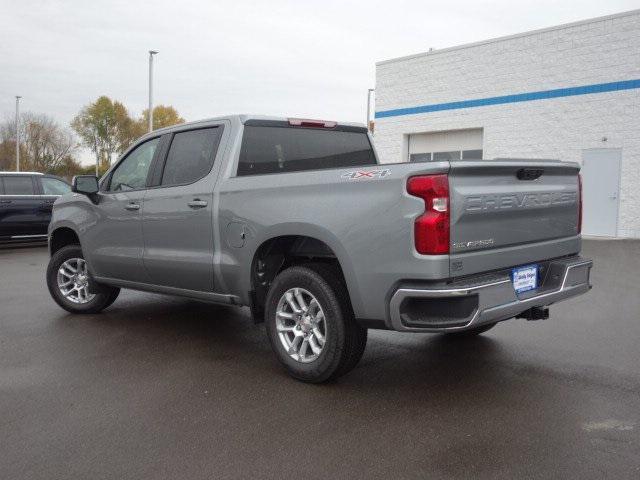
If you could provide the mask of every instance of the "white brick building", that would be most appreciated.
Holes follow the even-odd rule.
[[[379,62],[376,67],[376,106],[375,143],[382,161],[386,163],[452,158],[556,158],[583,163],[583,178],[585,205],[583,234],[640,238],[640,10],[628,12],[521,34]]]

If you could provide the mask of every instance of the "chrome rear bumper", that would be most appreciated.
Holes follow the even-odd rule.
[[[543,270],[539,287],[535,290],[519,294],[515,293],[510,276],[510,270],[468,279],[464,282],[436,288],[423,288],[402,286],[395,291],[390,300],[390,329],[398,331],[427,332],[459,331],[469,329],[484,324],[509,319],[533,307],[543,307],[587,292],[591,287],[589,279],[592,261],[576,256],[541,263]]]

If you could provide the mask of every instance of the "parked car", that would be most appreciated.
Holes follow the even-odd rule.
[[[322,121],[243,116],[232,116],[162,129],[148,134],[131,147],[100,181],[94,176],[75,177],[72,193],[56,202],[49,230],[50,261],[46,278],[52,297],[62,308],[75,313],[96,313],[113,303],[122,287],[188,297],[225,304],[250,306],[256,322],[266,321],[267,334],[278,359],[296,379],[319,383],[344,374],[356,365],[365,350],[368,327],[410,332],[441,332],[452,335],[477,335],[510,318],[546,319],[548,305],[589,291],[590,260],[580,257],[581,199],[578,164],[558,161],[513,160],[380,164],[365,126]]]
[[[47,241],[47,230],[51,217],[53,204],[57,198],[71,191],[71,186],[64,180],[52,175],[46,175],[35,172],[0,172],[0,243],[9,243],[33,241]]]

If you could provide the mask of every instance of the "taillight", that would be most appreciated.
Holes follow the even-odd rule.
[[[449,189],[448,176],[443,174],[411,177],[407,182],[407,192],[412,195],[423,199],[425,203],[425,212],[416,219],[414,227],[415,248],[421,254],[448,254],[450,238]]]
[[[578,233],[581,233],[582,225],[583,208],[582,195],[582,181],[581,174],[578,174],[578,220],[577,229]]]

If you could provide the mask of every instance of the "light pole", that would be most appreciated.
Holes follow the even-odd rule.
[[[370,125],[370,116],[371,98],[371,94],[376,90],[369,87],[367,95],[367,118],[366,120],[367,128],[369,131],[371,130]]]
[[[149,100],[148,113],[149,111],[148,120],[148,130],[150,133],[153,129],[153,56],[158,53],[158,51],[150,50],[149,53]]]
[[[22,97],[20,96],[16,96],[15,122],[16,134],[16,171],[19,172],[20,170],[20,153],[19,149],[20,145],[20,141],[19,118],[19,102]]]

